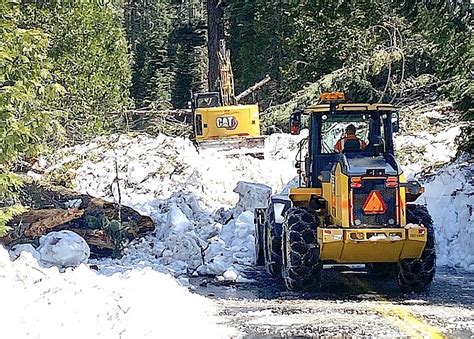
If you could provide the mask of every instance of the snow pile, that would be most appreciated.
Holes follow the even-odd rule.
[[[474,163],[469,164],[465,158],[461,158],[454,163],[440,170],[436,175],[433,180],[424,184],[426,191],[417,201],[417,203],[426,204],[434,222],[437,251],[437,264],[441,266],[446,265],[453,267],[459,267],[474,272]]]
[[[184,275],[222,275],[229,270],[237,273],[234,280],[239,281],[246,280],[239,272],[243,270],[242,265],[252,265],[255,259],[254,242],[253,206],[257,204],[255,198],[268,199],[271,189],[263,185],[239,183],[236,190],[241,190],[239,202],[235,208],[230,210],[220,210],[214,215],[202,209],[194,195],[178,192],[169,199],[162,201],[154,215],[158,226],[156,232],[134,242],[126,249],[123,257],[119,259],[103,259],[99,261],[93,261],[101,266],[104,273],[109,274],[113,272],[136,268],[151,267],[156,270],[169,272],[176,276],[181,276],[180,281],[186,286],[187,280]],[[217,220],[227,220],[221,222]]]
[[[0,247],[0,290],[5,292],[2,297],[2,303],[5,307],[0,307],[0,317],[2,321],[2,333],[4,337],[25,338],[132,338],[165,338],[172,337],[205,338],[220,338],[235,335],[230,329],[218,324],[214,306],[211,300],[191,293],[179,285],[171,276],[156,272],[149,268],[141,270],[137,269],[109,276],[99,275],[83,264],[75,269],[67,269],[65,273],[60,273],[57,268],[42,268],[29,253],[23,252],[16,261],[11,261],[6,250]]]
[[[78,190],[94,196],[118,199],[117,186],[114,181],[117,175],[115,168],[117,163],[119,181],[123,203],[153,217],[153,213],[161,200],[170,198],[173,193],[183,191],[194,194],[205,209],[214,210],[222,207],[231,208],[236,204],[238,197],[233,191],[239,181],[244,181],[265,184],[276,189],[282,187],[295,176],[295,171],[292,165],[296,152],[296,144],[303,136],[281,135],[269,138],[266,148],[266,160],[262,161],[249,156],[242,156],[227,158],[217,152],[206,152],[200,154],[188,139],[160,135],[155,138],[143,135],[131,136],[122,135],[110,137],[98,137],[94,142],[59,151],[53,160],[53,165],[46,170],[47,174],[67,164],[78,164],[79,166],[75,171],[75,183]]]
[[[421,131],[412,135],[397,135],[394,141],[394,144],[405,172],[408,177],[412,177],[432,167],[436,167],[448,163],[456,156],[457,146],[455,141],[461,132],[461,126],[455,126],[435,134],[425,131]]]
[[[293,162],[296,155],[298,142],[308,134],[305,130],[302,135],[274,134],[268,137],[266,141],[264,161],[249,156],[225,157],[216,152],[199,153],[188,139],[161,136],[154,138],[142,135],[98,138],[92,143],[62,150],[47,171],[51,171],[69,163],[79,163],[75,173],[75,183],[81,192],[111,200],[118,201],[117,176],[121,194],[121,202],[153,218],[157,225],[156,232],[134,242],[125,250],[124,258],[94,261],[104,273],[122,272],[129,269],[150,267],[157,271],[172,273],[186,286],[188,276],[212,274],[226,280],[244,281],[243,268],[255,261],[252,211],[256,207],[261,207],[271,193],[286,191],[297,184]],[[403,135],[396,138],[398,148],[411,147],[420,155],[406,170],[410,176],[420,173],[428,164],[446,162],[454,155],[454,140],[460,131],[455,126],[434,136],[426,132],[420,132],[415,136]],[[468,268],[471,264],[469,257],[455,259],[463,250],[455,250],[457,242],[463,249],[473,239],[460,236],[456,243],[454,234],[464,234],[471,226],[461,220],[458,226],[452,226],[447,233],[437,226],[438,240],[440,248],[440,264],[458,265]],[[443,215],[441,207],[450,196],[447,187],[443,198],[437,198],[439,194],[429,194],[434,188],[427,187],[426,201],[438,225],[446,222],[440,219]],[[438,187],[439,180],[445,180],[441,171],[439,177],[431,187]],[[460,201],[458,216],[467,213]],[[452,178],[453,185],[461,180]]]
[[[226,280],[244,281],[245,277],[240,274],[243,266],[251,265],[255,261],[253,212],[254,208],[264,206],[272,192],[281,190],[296,174],[292,165],[297,151],[297,144],[305,135],[293,136],[286,134],[278,134],[268,137],[265,148],[265,161],[248,156],[226,157],[218,152],[204,152],[200,154],[189,140],[161,135],[155,138],[143,135],[131,136],[98,137],[94,142],[59,151],[46,173],[74,164],[79,167],[75,170],[75,183],[78,191],[118,202],[118,183],[120,187],[121,203],[151,217],[157,225],[156,232],[131,244],[126,250],[124,257],[119,260],[108,259],[94,262],[107,274],[137,267],[151,267],[158,271],[171,273],[179,277],[183,285],[187,283],[185,275],[217,275]]]

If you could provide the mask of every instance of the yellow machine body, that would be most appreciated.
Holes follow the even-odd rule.
[[[243,105],[225,106],[198,108],[194,111],[195,117],[195,131],[196,139],[198,143],[203,141],[220,139],[244,137],[260,137],[260,126],[258,105],[253,104],[251,105]]]
[[[349,182],[348,176],[342,173],[340,164],[337,164],[331,175],[330,182],[322,184],[322,188],[310,188],[302,187],[290,189],[289,196],[295,206],[307,206],[313,198],[323,198],[327,203],[328,219],[332,222],[324,228],[318,228],[317,239],[320,249],[320,259],[327,262],[345,263],[397,262],[403,259],[419,258],[425,246],[427,239],[427,231],[425,227],[406,228],[406,210],[405,187],[398,187],[397,206],[401,227],[395,228],[356,228],[350,226],[351,200],[352,189],[347,189]],[[403,174],[399,178],[400,183],[406,182]]]
[[[320,224],[325,226],[317,229],[317,239],[320,249],[320,259],[325,262],[349,263],[397,262],[403,259],[419,258],[423,252],[427,239],[427,229],[420,224],[413,228],[407,228],[406,217],[407,190],[404,185],[408,182],[403,174],[397,175],[397,181],[395,205],[397,227],[385,227],[366,225],[354,226],[353,214],[354,190],[351,186],[351,177],[343,173],[341,162],[336,162],[325,180],[321,180],[321,187],[313,188],[305,187],[305,181],[308,177],[307,168],[300,168],[301,187],[289,189],[289,197],[294,206],[309,206],[314,199],[325,202],[325,215],[320,215]],[[372,111],[385,112],[394,111],[393,106],[385,104],[348,104],[340,103],[336,105],[337,111],[345,112],[356,111],[368,112]],[[329,114],[331,107],[329,103],[323,103],[306,108],[309,114]],[[322,98],[329,101],[345,99],[341,93],[330,93],[331,96]],[[369,176],[362,174],[359,179],[367,183],[371,180],[381,180],[380,176]]]

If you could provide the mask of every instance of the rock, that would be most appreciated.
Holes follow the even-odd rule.
[[[76,267],[83,263],[86,263],[90,255],[90,248],[84,239],[72,231],[64,230],[57,232],[52,232],[40,238],[40,245],[38,248],[38,252],[40,255],[40,262],[47,266],[68,267]]]

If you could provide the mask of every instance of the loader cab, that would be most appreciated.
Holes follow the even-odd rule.
[[[297,134],[302,125],[302,116],[306,116],[309,131],[309,135],[306,141],[306,151],[301,151],[296,166],[300,168],[306,187],[321,187],[321,182],[326,179],[336,163],[341,163],[344,171],[354,171],[360,163],[360,172],[372,167],[379,168],[383,162],[383,173],[398,175],[398,166],[394,157],[393,135],[395,126],[393,122],[397,117],[395,109],[392,105],[384,104],[359,104],[345,103],[343,93],[331,93],[327,97],[322,96],[320,103],[301,110],[294,111],[290,119],[290,129],[293,134]],[[338,153],[334,148],[338,140],[344,137],[345,129],[350,124],[356,126],[356,136],[366,144],[366,148],[347,148]]]

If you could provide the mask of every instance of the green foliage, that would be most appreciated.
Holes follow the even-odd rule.
[[[32,27],[40,27],[52,37],[48,52],[48,57],[53,66],[53,71],[56,81],[64,86],[66,93],[54,103],[57,109],[61,111],[60,121],[66,129],[69,141],[75,142],[83,140],[89,137],[107,133],[114,129],[121,120],[123,112],[129,107],[129,90],[131,74],[127,54],[127,45],[121,23],[122,15],[116,7],[95,1],[82,1],[78,2],[51,2],[23,5],[23,24]]]
[[[61,133],[61,129],[57,123],[57,117],[50,104],[56,100],[58,94],[64,92],[63,86],[53,82],[47,57],[48,38],[42,31],[35,29],[24,29],[19,25],[20,15],[18,4],[12,1],[1,1],[0,6],[0,200],[3,206],[7,200],[12,198],[11,191],[20,185],[20,180],[9,171],[11,163],[17,160],[20,154],[33,155],[37,153],[47,141]],[[4,232],[6,222],[13,216],[22,210],[17,206],[12,207],[3,207],[0,211],[0,233]]]
[[[445,95],[454,100],[463,100],[468,94],[466,80],[472,82],[472,40],[470,28],[470,11],[445,1],[432,6],[427,2],[415,2],[410,0],[358,2],[340,1],[300,1],[292,2],[252,0],[236,0],[230,2],[228,9],[229,32],[235,73],[238,87],[243,90],[269,73],[274,81],[261,97],[265,106],[288,101],[303,88],[321,80],[325,76],[339,70],[350,70],[355,79],[345,78],[354,84],[344,84],[345,88],[356,89],[355,98],[363,98],[370,101],[390,101],[399,98],[406,86],[406,82],[425,74],[433,75],[436,81],[440,79],[449,79],[448,85],[442,90]],[[343,89],[335,86],[332,90]]]
[[[155,0],[151,1],[135,0],[131,0],[124,4],[126,34],[133,62],[132,65],[132,78],[131,95],[135,101],[135,105],[139,107],[147,106],[151,104],[157,108],[164,109],[170,108],[171,92],[170,84],[174,75],[171,72],[168,51],[168,40],[171,28],[171,23],[169,9],[165,0]]]
[[[205,62],[203,62],[206,56],[204,52],[205,40],[202,20],[195,20],[188,22],[180,22],[176,28],[172,31],[170,38],[170,53],[172,61],[173,72],[175,76],[172,86],[172,103],[174,107],[182,108],[186,108],[190,97],[190,91],[196,92],[203,90],[203,75],[205,72]]]
[[[107,218],[107,216],[101,214],[97,216],[88,215],[85,219],[87,226],[91,229],[95,229],[104,230],[108,236],[112,239],[114,246],[112,257],[119,257],[123,249],[130,239],[136,237],[135,231],[137,226],[136,222],[132,221],[126,222],[121,222],[120,220]]]

